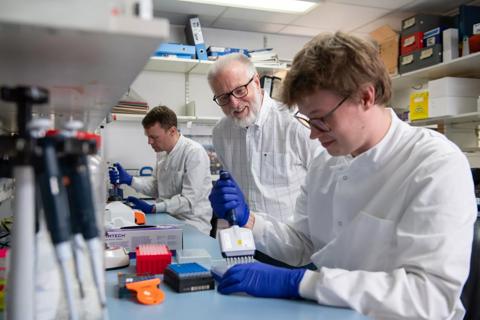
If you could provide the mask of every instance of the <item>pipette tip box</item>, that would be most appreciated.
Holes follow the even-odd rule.
[[[172,261],[172,255],[167,246],[162,244],[140,244],[136,249],[136,270],[137,274],[142,274],[146,273],[155,274],[159,274],[163,273],[165,269]]]
[[[181,264],[172,264],[165,269],[164,274],[164,282],[177,292],[181,293],[208,290],[213,290],[215,286],[211,272],[207,269],[197,263],[183,263]]]

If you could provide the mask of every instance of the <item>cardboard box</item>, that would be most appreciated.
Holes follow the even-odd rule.
[[[442,33],[443,35],[443,27],[438,27],[424,33],[423,36],[423,47],[429,47],[433,46],[437,44],[442,44],[443,42]]]
[[[443,53],[442,46],[443,45],[437,44],[433,46],[416,51],[406,56],[401,56],[399,60],[399,71],[401,74],[424,68],[430,66],[437,64],[442,62],[442,57]]]
[[[473,26],[478,23],[480,23],[480,6],[464,5],[459,5],[459,39],[463,39],[465,36],[470,37],[473,33]]]
[[[429,95],[428,91],[423,91],[421,92],[415,92],[410,94],[410,102],[409,106],[410,116],[410,120],[416,120],[425,119],[429,117],[428,99]]]
[[[387,25],[385,25],[371,32],[370,33],[371,37],[378,43],[380,56],[386,67],[390,75],[394,75],[398,74],[398,67],[399,45],[399,37],[398,33]]]
[[[423,37],[424,33],[422,32],[416,32],[414,33],[406,36],[402,36],[400,41],[401,45],[400,53],[403,57],[403,55],[407,55],[419,49],[423,48]]]
[[[167,245],[169,249],[173,251],[183,249],[183,230],[181,225],[171,224],[163,224],[161,225],[144,227],[140,226],[110,230],[105,232],[105,241],[108,246],[116,246],[125,247],[130,252],[135,253],[135,249],[138,245],[151,243],[158,244],[163,244]]]
[[[402,30],[401,32],[402,36],[412,34],[415,32],[425,32],[434,28],[441,26],[445,19],[445,17],[434,15],[422,14],[418,14],[409,18],[402,20]]]

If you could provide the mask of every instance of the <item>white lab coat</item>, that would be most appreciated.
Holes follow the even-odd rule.
[[[223,118],[216,126],[213,131],[213,142],[216,153],[225,170],[229,171],[242,189],[251,210],[265,212],[283,222],[288,221],[293,214],[296,200],[298,196],[309,165],[314,156],[323,149],[321,145],[309,139],[309,130],[300,124],[286,107],[265,94],[256,122],[247,128],[238,127],[229,117]]]
[[[204,233],[209,234],[211,227],[210,221],[212,214],[211,206],[208,200],[211,188],[210,160],[204,148],[198,143],[181,135],[175,146],[169,154],[165,152],[161,152],[157,154],[157,163],[152,177],[133,177],[131,186],[137,191],[149,196],[156,198],[158,202],[164,202],[166,206],[166,211],[171,215],[192,225]]]
[[[301,265],[311,261],[319,268],[318,272],[307,271],[300,284],[300,296],[315,300],[321,304],[349,307],[376,319],[463,319],[464,309],[459,298],[462,287],[468,275],[474,223],[477,213],[473,184],[468,162],[459,149],[439,133],[426,129],[412,127],[398,119],[392,111],[392,123],[388,133],[375,147],[356,157],[332,157],[325,153],[314,159],[296,206],[296,221],[290,226],[257,216],[253,230],[257,247],[273,257],[294,265]]]

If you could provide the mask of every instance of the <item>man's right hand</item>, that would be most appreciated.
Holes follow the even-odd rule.
[[[243,227],[248,221],[250,212],[240,188],[233,178],[228,175],[229,178],[217,180],[211,191],[209,198],[214,214],[220,218],[229,220],[228,212],[233,209],[236,221],[239,226]],[[233,221],[229,221],[231,225]]]
[[[110,168],[109,170],[109,174],[110,182],[113,184],[124,184],[131,185],[132,180],[132,176],[127,173],[119,163],[114,163],[114,168]]]

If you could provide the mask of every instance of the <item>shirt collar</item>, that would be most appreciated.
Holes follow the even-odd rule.
[[[361,162],[367,161],[372,163],[375,165],[380,165],[387,158],[390,151],[395,144],[395,133],[398,129],[403,123],[397,116],[391,107],[386,109],[390,112],[390,115],[392,120],[385,136],[372,148],[359,155],[359,156],[354,158],[350,156],[351,160],[352,161],[361,159]]]
[[[351,164],[355,162],[365,164],[371,164],[372,167],[376,167],[381,165],[384,161],[388,161],[388,158],[394,147],[396,138],[395,139],[395,134],[398,130],[404,123],[396,115],[392,108],[387,108],[391,115],[391,122],[390,126],[385,135],[375,146],[361,154],[356,157],[349,155],[342,157],[345,164]]]
[[[176,153],[177,150],[181,149],[182,145],[185,143],[185,139],[182,134],[180,134],[179,138],[176,143],[172,150],[171,151],[168,155],[171,156]]]

